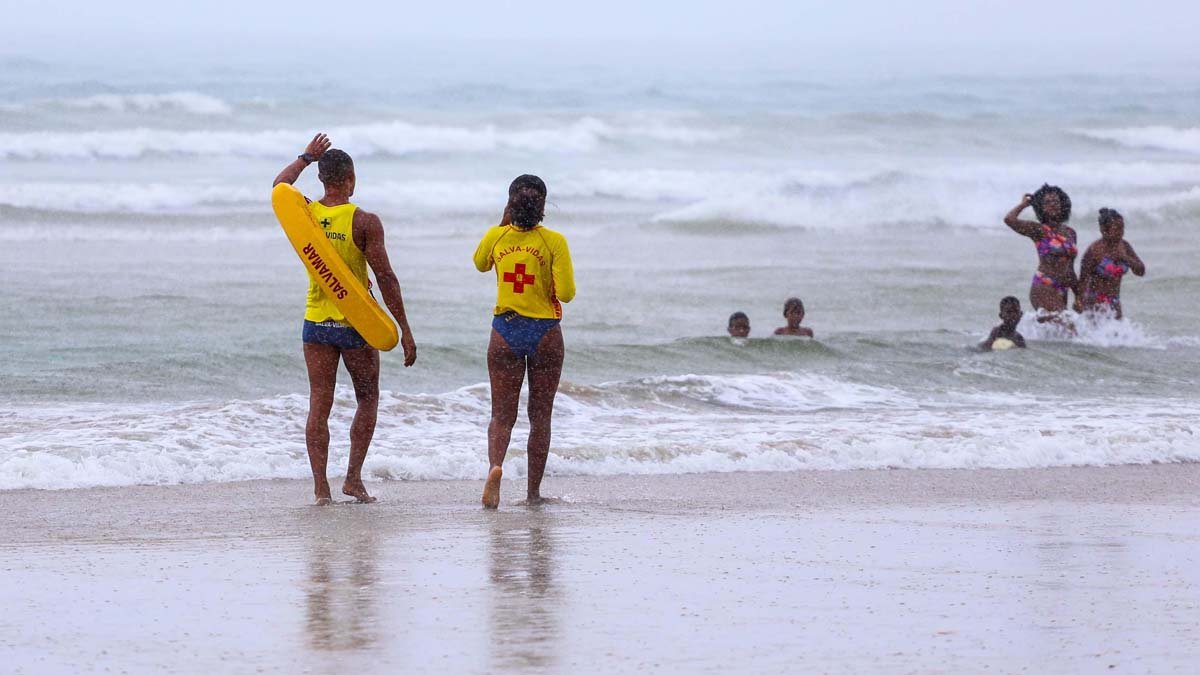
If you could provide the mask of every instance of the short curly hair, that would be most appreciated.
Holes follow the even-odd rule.
[[[1061,210],[1061,220],[1058,222],[1065,223],[1070,219],[1071,209],[1071,200],[1064,190],[1057,186],[1043,184],[1031,197],[1031,204],[1038,219],[1042,223],[1047,222],[1043,209],[1043,201],[1049,194],[1054,194],[1058,197]]]
[[[339,149],[330,149],[323,153],[318,162],[318,177],[321,182],[327,184],[340,184],[352,176],[354,172],[354,166],[353,161],[349,154]]]

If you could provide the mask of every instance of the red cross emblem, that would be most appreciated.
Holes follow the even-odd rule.
[[[523,263],[515,265],[513,272],[503,274],[503,282],[513,284],[513,292],[519,294],[523,294],[525,285],[530,285],[534,284],[536,277],[531,274],[526,274],[526,265]]]

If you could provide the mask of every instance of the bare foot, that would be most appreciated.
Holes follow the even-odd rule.
[[[490,469],[485,485],[482,498],[482,503],[485,508],[492,509],[497,509],[500,501],[500,491],[502,475],[502,471],[501,467],[497,466]]]
[[[327,482],[325,482],[321,485],[317,485],[314,490],[315,500],[315,505],[320,506],[324,506],[332,504],[332,500],[330,488]]]
[[[357,503],[373,503],[377,501],[375,497],[369,495],[361,479],[357,480],[352,480],[348,479],[343,484],[342,493],[348,496],[354,497]]]
[[[562,499],[554,497],[543,497],[539,495],[537,496],[531,496],[519,503],[519,505],[526,506],[538,506],[550,504],[562,503]]]

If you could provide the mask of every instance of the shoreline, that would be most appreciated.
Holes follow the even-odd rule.
[[[506,479],[499,512],[478,507],[482,481],[371,482],[378,504],[310,506],[310,481],[280,480],[200,485],[0,492],[0,553],[7,583],[0,587],[0,645],[17,673],[120,670],[167,672],[326,672],[335,667],[361,671],[564,672],[661,668],[704,672],[814,670],[822,671],[1188,669],[1200,655],[1200,463],[1093,468],[989,470],[897,470],[546,478],[544,492],[564,499],[541,507],[519,507],[524,481]]]

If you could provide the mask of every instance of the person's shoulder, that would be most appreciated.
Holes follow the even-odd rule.
[[[494,241],[509,231],[509,226],[505,225],[496,225],[487,228],[482,238],[483,241]]]
[[[544,237],[552,244],[565,246],[567,242],[566,236],[560,232],[541,225],[539,229]]]
[[[375,227],[382,227],[382,222],[378,215],[356,206],[356,209],[353,216],[353,221],[355,225]]]

